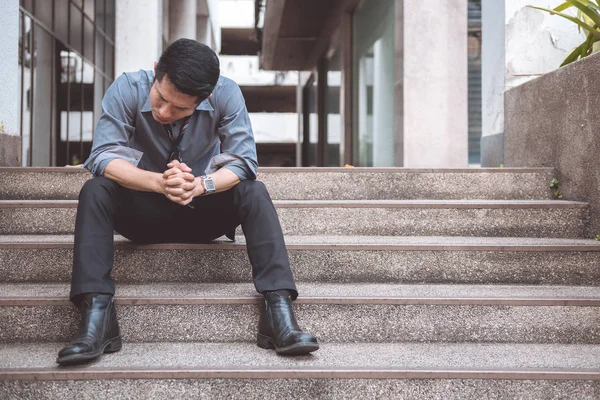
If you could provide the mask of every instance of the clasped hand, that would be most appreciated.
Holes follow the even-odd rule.
[[[165,196],[170,200],[178,204],[185,206],[189,204],[195,196],[202,194],[203,190],[202,184],[191,173],[192,170],[184,163],[174,160],[167,165],[168,169],[163,174],[163,186]]]

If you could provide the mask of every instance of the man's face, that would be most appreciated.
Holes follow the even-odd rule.
[[[193,113],[199,102],[197,97],[189,95],[179,92],[165,74],[162,81],[155,80],[151,88],[150,97],[150,102],[152,111],[152,115],[155,120],[161,124],[168,124],[180,119],[188,116]]]

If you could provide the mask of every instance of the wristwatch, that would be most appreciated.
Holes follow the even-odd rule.
[[[211,177],[204,175],[200,177],[202,181],[205,191],[202,195],[208,195],[216,192],[216,188],[214,182]]]

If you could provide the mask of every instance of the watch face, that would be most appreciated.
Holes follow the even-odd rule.
[[[215,187],[214,183],[212,179],[208,178],[209,179],[204,179],[203,181],[207,192],[212,192],[216,190]]]

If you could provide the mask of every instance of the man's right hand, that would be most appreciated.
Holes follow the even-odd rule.
[[[193,198],[193,193],[197,183],[196,183],[195,178],[191,173],[192,170],[184,163],[183,164],[175,160],[167,165],[168,169],[163,174],[163,187],[165,196],[170,200],[176,203],[184,206],[190,203]]]

